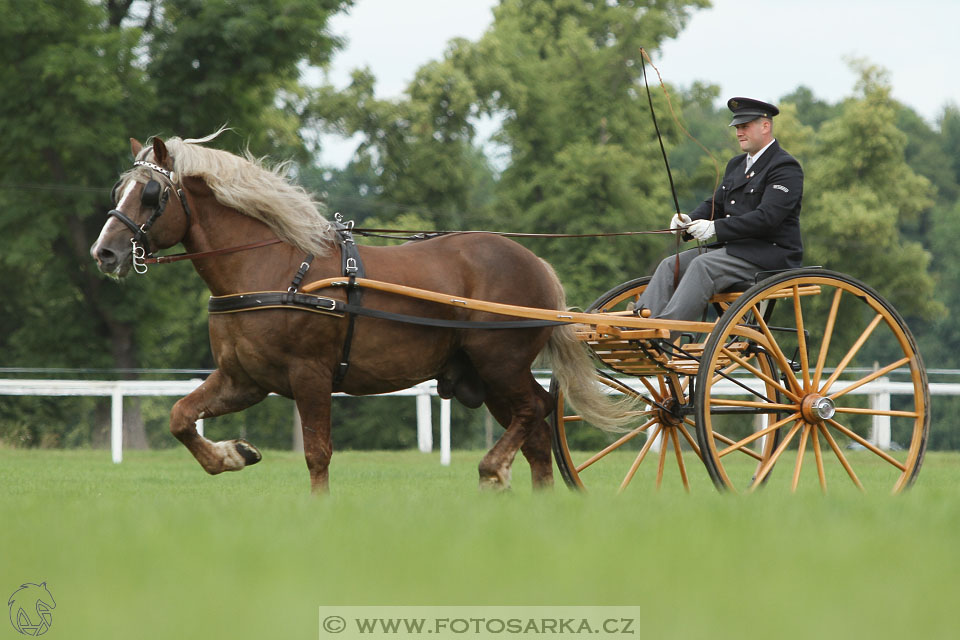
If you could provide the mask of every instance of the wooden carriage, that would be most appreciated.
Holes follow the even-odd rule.
[[[898,492],[913,483],[922,464],[929,428],[929,390],[925,371],[914,340],[900,314],[872,288],[844,274],[818,269],[803,269],[778,273],[742,291],[721,294],[712,300],[711,321],[693,323],[647,320],[642,328],[630,328],[613,318],[632,315],[631,306],[650,278],[640,278],[615,287],[598,298],[587,311],[598,314],[598,324],[578,327],[578,336],[591,347],[604,366],[596,375],[614,393],[641,399],[645,409],[637,412],[637,426],[603,440],[594,428],[585,433],[579,417],[569,411],[555,389],[558,404],[551,419],[558,467],[567,484],[578,487],[613,484],[622,491],[632,483],[648,456],[648,481],[661,486],[670,459],[686,489],[690,486],[683,450],[688,449],[702,460],[712,481],[722,489],[749,490],[768,483],[782,483],[796,491],[805,466],[823,490],[837,482]],[[655,442],[659,444],[659,455],[647,456]],[[774,466],[787,467],[774,475]]]
[[[689,460],[700,458],[714,484],[721,489],[751,490],[762,485],[783,484],[796,491],[806,467],[811,481],[823,489],[836,484],[899,492],[915,481],[923,460],[930,422],[928,381],[916,344],[902,316],[872,288],[847,275],[820,269],[801,269],[777,273],[751,286],[716,296],[704,321],[686,322],[639,317],[632,306],[650,278],[633,279],[602,294],[584,313],[567,313],[464,299],[383,282],[358,280],[361,286],[468,308],[532,319],[558,319],[575,323],[577,338],[591,347],[598,361],[596,380],[613,395],[630,397],[632,425],[612,429],[587,424],[567,406],[557,384],[550,384],[556,407],[550,418],[555,458],[562,477],[570,487],[622,490],[645,482],[659,486],[672,475],[689,490]],[[336,279],[310,284],[305,290],[330,287]]]

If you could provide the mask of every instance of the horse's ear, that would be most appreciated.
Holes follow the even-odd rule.
[[[163,141],[158,137],[153,137],[153,145],[154,159],[155,163],[161,166],[165,166],[169,158],[169,154]]]
[[[136,158],[144,146],[138,141],[134,138],[130,138],[131,150],[133,157]]]

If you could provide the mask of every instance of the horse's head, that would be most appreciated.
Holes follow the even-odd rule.
[[[190,227],[189,209],[171,158],[161,138],[153,138],[152,148],[145,148],[136,139],[131,139],[131,149],[134,159],[134,168],[123,175],[114,188],[112,195],[114,209],[108,213],[108,218],[91,250],[101,272],[116,277],[124,277],[133,265],[140,268],[143,259],[155,250],[167,248],[181,242]]]

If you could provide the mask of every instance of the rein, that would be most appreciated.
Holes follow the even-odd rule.
[[[190,259],[199,259],[233,253],[262,247],[284,242],[279,238],[270,239],[244,245],[193,253],[182,253],[165,256],[156,256],[142,259],[144,264],[162,264],[175,262]]]
[[[402,240],[420,240],[447,235],[460,234],[487,234],[508,237],[537,238],[591,238],[623,236],[661,234],[672,233],[670,229],[598,233],[588,234],[531,233],[478,230],[412,230],[367,228],[355,227],[352,231],[360,235]]]

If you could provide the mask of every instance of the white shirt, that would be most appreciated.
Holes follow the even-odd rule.
[[[760,150],[753,156],[748,155],[746,158],[746,165],[745,172],[747,172],[756,161],[777,139],[774,139]]]

